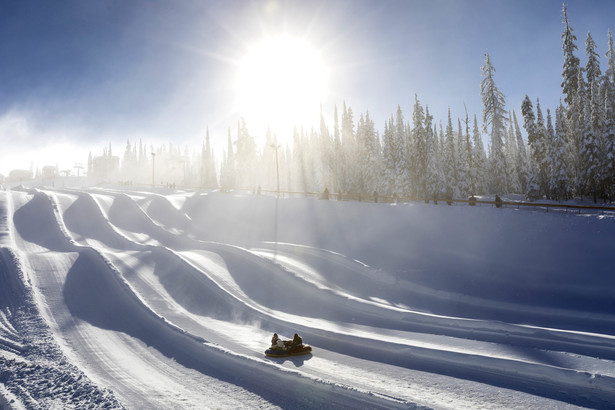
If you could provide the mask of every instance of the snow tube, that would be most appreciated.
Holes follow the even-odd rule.
[[[279,348],[270,348],[265,351],[265,354],[270,357],[281,357],[296,356],[310,354],[312,350],[311,346],[303,344],[302,345],[291,347],[286,350],[283,350]]]

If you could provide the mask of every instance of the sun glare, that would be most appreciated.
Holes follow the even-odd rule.
[[[292,131],[293,125],[310,127],[318,118],[319,108],[325,97],[328,78],[328,71],[320,53],[304,40],[285,36],[267,38],[255,45],[241,61],[239,65],[237,83],[238,112],[247,120],[249,128],[251,124],[263,129],[268,125],[281,138]]]

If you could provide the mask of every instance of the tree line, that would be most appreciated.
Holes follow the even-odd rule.
[[[612,36],[609,30],[606,54],[606,70],[602,73],[599,54],[589,32],[585,44],[587,63],[583,66],[575,54],[578,49],[564,3],[562,45],[564,59],[561,85],[563,96],[553,115],[549,108],[544,116],[538,97],[535,102],[526,95],[521,107],[521,127],[516,111],[507,109],[505,97],[496,84],[494,66],[487,52],[482,68],[480,90],[483,106],[480,126],[476,115],[452,120],[450,110],[446,122],[436,121],[416,95],[411,117],[407,117],[399,106],[385,123],[382,132],[377,129],[368,111],[357,116],[345,102],[340,110],[334,106],[333,124],[327,124],[322,113],[318,129],[295,129],[291,144],[280,145],[272,131],[267,132],[263,146],[259,146],[242,118],[238,122],[236,132],[228,131],[226,148],[217,161],[210,145],[209,130],[199,150],[180,149],[171,145],[154,148],[128,142],[118,171],[119,179],[147,182],[158,166],[158,180],[205,188],[240,189],[276,189],[305,192],[334,192],[360,196],[393,195],[421,198],[460,198],[484,194],[524,194],[530,199],[544,198],[564,200],[580,196],[611,199],[615,196],[615,59]],[[483,135],[488,136],[490,143],[485,150]],[[521,130],[522,126],[527,136],[527,142]],[[111,147],[103,154],[110,156]]]

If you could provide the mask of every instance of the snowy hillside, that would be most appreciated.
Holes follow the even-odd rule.
[[[179,408],[611,408],[615,402],[615,216],[611,214],[582,214],[485,206],[361,203],[196,192],[157,193],[108,189],[46,190],[24,188],[0,193],[0,402],[15,408],[80,407]],[[313,349],[313,355],[288,358],[268,358],[263,354],[274,331],[288,339],[297,331]]]

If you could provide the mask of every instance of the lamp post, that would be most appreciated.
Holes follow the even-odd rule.
[[[275,149],[276,155],[276,165],[277,185],[277,196],[279,199],[280,195],[280,190],[279,171],[278,151],[278,149],[282,146],[275,143],[270,146]]]
[[[154,180],[155,170],[155,156],[156,154],[152,152],[151,154],[152,158],[152,188],[154,188],[155,184]]]

